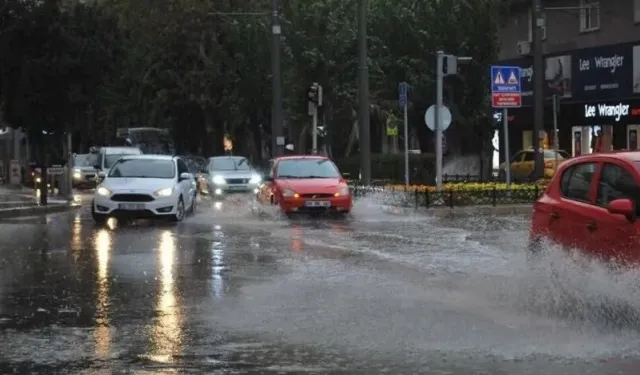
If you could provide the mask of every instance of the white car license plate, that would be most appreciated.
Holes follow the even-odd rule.
[[[229,190],[236,191],[244,190],[247,189],[243,186],[229,186]]]
[[[331,202],[329,201],[306,201],[305,204],[305,206],[310,207],[329,207],[331,206]]]
[[[124,210],[143,210],[145,209],[145,205],[143,204],[119,204],[119,209]]]

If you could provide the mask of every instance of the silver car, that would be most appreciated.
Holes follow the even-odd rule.
[[[98,156],[99,155],[91,153],[89,154],[78,154],[74,155],[73,182],[73,187],[82,188],[90,188],[96,186],[96,180],[97,172],[95,169],[94,165],[97,164]]]
[[[201,184],[202,193],[214,196],[221,196],[232,193],[257,193],[258,188],[262,181],[260,174],[250,165],[248,160],[244,157],[238,156],[220,156],[209,158],[205,169],[202,178],[206,180],[206,184]]]

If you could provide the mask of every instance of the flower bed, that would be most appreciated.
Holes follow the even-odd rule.
[[[438,192],[435,186],[419,185],[408,186],[400,185],[391,185],[376,188],[354,187],[354,193],[359,196],[376,194],[379,199],[384,200],[387,204],[411,207],[434,207],[443,206],[452,207],[456,206],[522,204],[532,203],[543,193],[549,181],[539,181],[535,183],[511,184],[510,190],[505,183],[449,183],[444,185],[443,191]]]

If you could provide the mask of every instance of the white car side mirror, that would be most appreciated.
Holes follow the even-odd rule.
[[[180,174],[179,180],[182,181],[191,179],[193,177],[191,173],[185,173],[187,172]]]

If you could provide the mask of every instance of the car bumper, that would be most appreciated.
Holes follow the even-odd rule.
[[[210,185],[207,189],[207,193],[211,195],[218,196],[222,196],[232,194],[258,194],[258,184],[236,184],[234,185]]]
[[[176,197],[159,198],[149,202],[119,202],[113,201],[108,197],[95,195],[93,202],[94,213],[112,216],[141,217],[147,217],[170,216],[176,214],[178,201]],[[127,205],[140,205],[135,208]]]
[[[281,209],[286,213],[294,213],[298,212],[303,213],[328,212],[350,212],[353,206],[353,200],[351,196],[343,196],[339,197],[332,197],[324,199],[287,198],[283,198],[280,202]],[[308,206],[307,202],[317,202],[320,201],[330,201],[330,206],[326,207]]]

